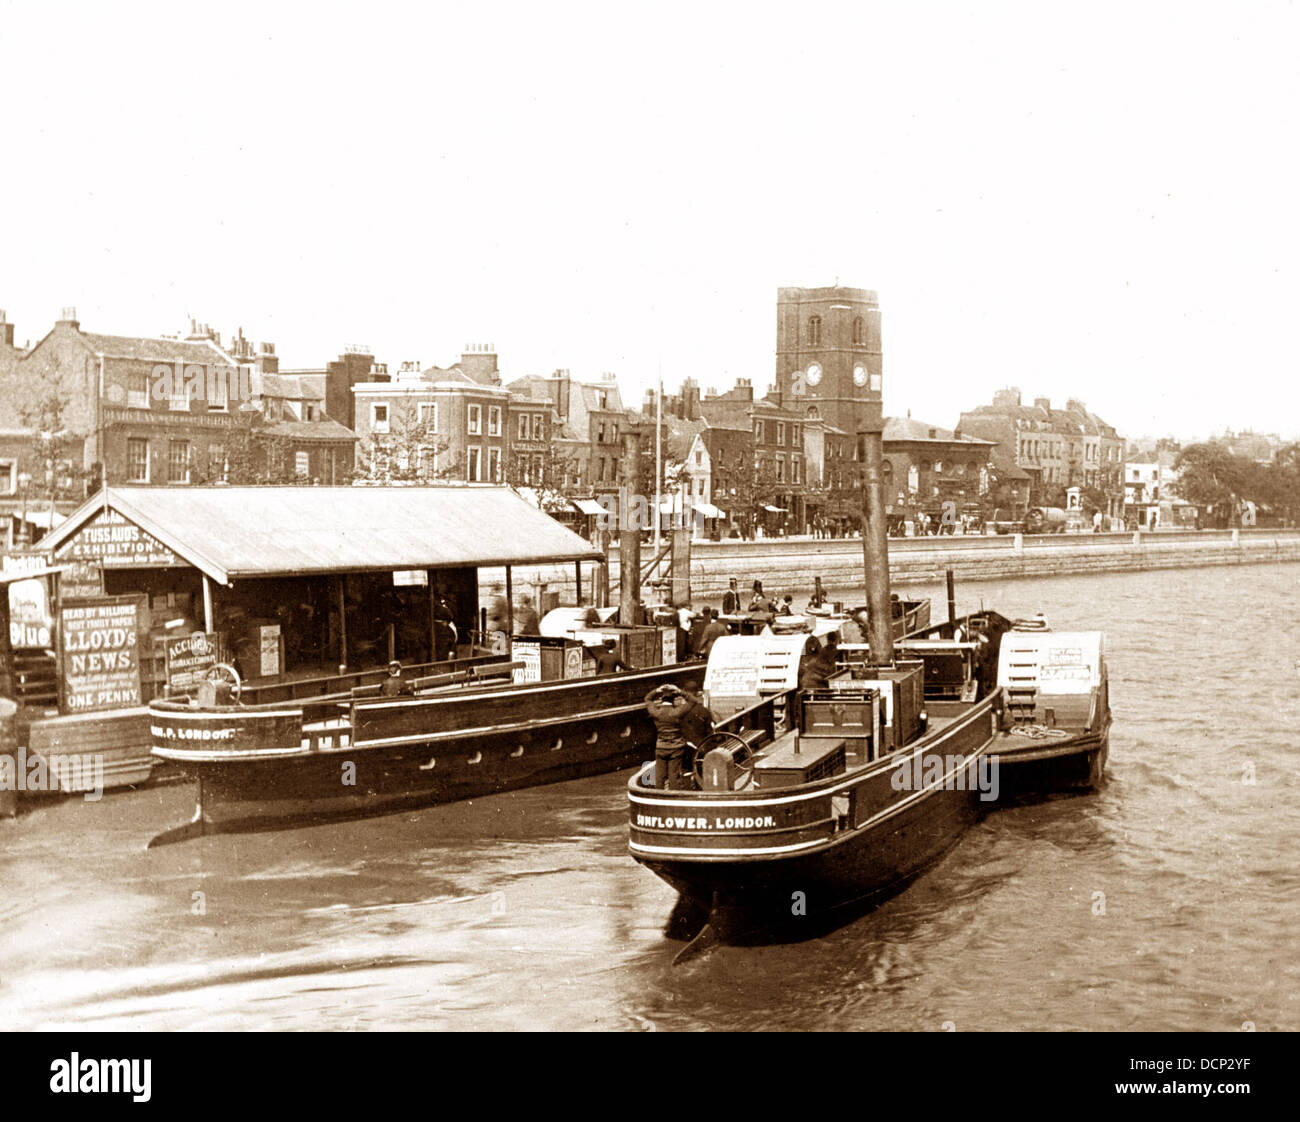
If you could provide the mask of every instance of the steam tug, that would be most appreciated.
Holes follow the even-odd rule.
[[[813,655],[806,635],[721,637],[712,648],[705,679],[705,699],[715,719],[714,731],[695,746],[693,775],[677,789],[658,789],[649,767],[629,781],[630,855],[679,891],[670,932],[695,936],[676,958],[681,962],[720,941],[815,936],[901,889],[944,855],[999,797],[999,748],[1030,785],[1057,777],[1023,749],[1015,727],[1050,719],[1048,709],[1077,720],[1088,690],[1087,736],[1109,724],[1099,642],[1054,645],[1015,631],[1012,622],[992,611],[957,619],[950,572],[948,623],[895,640],[892,624],[882,468],[882,423],[877,409],[858,436],[864,477],[864,566],[869,614],[869,644],[832,644]],[[800,671],[805,658],[827,659],[834,648],[836,662],[823,679]],[[1003,650],[1021,677],[1009,693],[998,673]],[[1077,691],[1070,706],[1046,704],[1066,681]],[[1042,654],[1032,681],[1023,672],[1032,649]]]

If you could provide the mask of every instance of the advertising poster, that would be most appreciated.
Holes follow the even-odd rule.
[[[65,711],[70,714],[138,706],[142,704],[138,642],[138,628],[145,597],[124,596],[78,601],[63,606],[60,613],[61,667]]]

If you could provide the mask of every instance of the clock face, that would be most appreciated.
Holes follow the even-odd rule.
[[[822,379],[823,372],[820,363],[812,362],[807,369],[807,380],[809,384],[815,386],[819,384]]]
[[[853,380],[856,386],[862,387],[866,385],[868,377],[866,369],[861,363],[854,366],[853,375]]]

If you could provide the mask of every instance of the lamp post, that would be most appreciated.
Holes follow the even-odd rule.
[[[22,493],[22,512],[17,542],[20,547],[28,547],[31,543],[31,537],[27,521],[27,509],[28,493],[32,478],[28,472],[23,472],[18,475],[18,480]]]

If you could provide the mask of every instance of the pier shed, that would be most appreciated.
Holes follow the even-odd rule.
[[[98,713],[99,723],[120,724],[120,747],[147,767],[149,748],[143,705],[166,693],[174,646],[185,645],[175,663],[192,669],[196,654],[237,668],[246,701],[277,701],[380,686],[391,660],[401,661],[405,678],[422,678],[501,660],[492,654],[479,609],[479,567],[506,567],[506,632],[511,611],[510,567],[522,563],[575,563],[581,584],[582,562],[604,562],[600,551],[504,487],[467,485],[403,487],[109,487],[84,504],[40,543],[54,562],[97,566],[103,578],[91,603],[101,610],[131,601],[138,634],[135,657],[139,699],[133,706]],[[54,737],[53,748],[75,750],[74,731]],[[57,644],[63,678],[66,635],[60,631]],[[55,723],[74,717],[61,703]],[[63,597],[61,616],[79,602]],[[36,723],[32,728],[33,743],[44,735]]]

